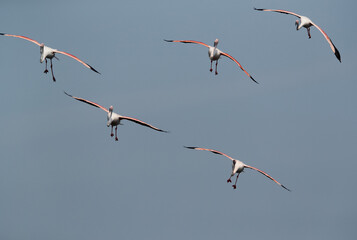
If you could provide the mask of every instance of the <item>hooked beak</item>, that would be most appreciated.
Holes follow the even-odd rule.
[[[45,61],[45,57],[42,53],[40,60],[40,63],[43,63],[44,59]]]
[[[299,21],[297,20],[295,21],[296,29],[297,30],[299,30]]]
[[[109,127],[112,123],[113,119],[112,118],[113,112],[113,108],[112,105],[109,109],[109,112],[107,118],[107,127]]]
[[[40,46],[40,51],[41,55],[40,60],[41,64],[45,59],[44,52],[44,46],[42,43]]]

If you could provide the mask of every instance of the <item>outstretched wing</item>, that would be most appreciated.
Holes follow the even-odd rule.
[[[164,41],[169,42],[175,42],[188,43],[199,44],[209,48],[210,46],[202,42],[191,40],[165,40],[164,38]]]
[[[134,122],[141,125],[148,127],[157,131],[164,132],[168,132],[163,130],[162,130],[151,125],[140,120],[133,118],[125,116],[120,116],[121,119],[123,119]]]
[[[4,33],[0,33],[0,35],[8,36],[13,37],[15,37],[27,40],[28,41],[32,42],[39,46],[41,45],[40,43],[34,40],[24,36],[17,35],[13,35]]]
[[[254,8],[254,10],[261,11],[268,11],[281,13],[291,15],[293,15],[299,18],[301,18],[301,16],[295,13],[289,11],[283,10],[266,9],[260,9]]]
[[[233,161],[234,159],[231,157],[221,152],[215,150],[202,148],[196,147],[190,147],[184,146],[185,148],[199,150],[203,150],[213,152],[211,153],[222,155],[228,158]]]
[[[88,64],[84,62],[77,57],[73,55],[62,51],[57,50],[53,51],[57,53],[63,54],[72,58],[83,64],[84,66],[99,74],[101,74],[91,66]]]
[[[332,41],[328,36],[319,26],[314,23],[312,23],[313,25],[314,26],[321,32],[329,44],[332,50],[339,61],[341,62],[341,58],[340,54],[338,50],[335,46]]]
[[[254,167],[247,165],[244,166],[247,168],[249,168],[257,171],[264,175],[275,182],[276,183],[285,189],[289,191],[291,191],[291,190],[287,188],[283,185],[277,181],[272,177],[263,171]]]
[[[65,92],[64,92],[67,96],[71,97],[79,101],[86,103],[95,107],[100,108],[108,113],[109,111],[109,110],[98,104],[82,98],[75,97]]]
[[[221,51],[221,55],[222,55],[229,58],[235,62],[250,78],[256,83],[259,84],[249,73],[245,70],[237,60],[230,55],[226,53],[222,52]]]

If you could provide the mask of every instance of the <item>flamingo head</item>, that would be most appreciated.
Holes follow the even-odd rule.
[[[109,112],[113,112],[113,106],[110,106],[109,108]]]
[[[300,25],[299,20],[296,20],[295,22],[296,30],[299,30],[300,29],[299,26]]]
[[[217,47],[219,40],[220,39],[216,39],[214,42],[214,47]]]

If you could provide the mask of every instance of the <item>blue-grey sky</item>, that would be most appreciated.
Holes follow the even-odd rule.
[[[40,64],[39,47],[24,40],[1,36],[0,41],[1,88],[0,99],[2,110],[0,121],[0,239],[21,240],[174,239],[319,239],[354,239],[356,235],[357,201],[355,170],[357,166],[357,129],[356,94],[357,84],[355,76],[357,33],[354,29],[356,2],[344,0],[286,1],[232,1],[162,1],[92,1],[20,1],[2,1],[0,12],[1,32],[28,36],[51,47],[74,54],[90,64],[103,74],[96,74],[66,56],[59,55],[60,61],[54,60],[54,72],[58,82],[53,83],[50,74],[43,74],[44,64]],[[114,142],[106,125],[106,113],[65,96],[63,90],[73,95],[91,100],[107,107],[113,104],[115,112],[140,119],[170,132],[165,134],[128,122],[118,128],[119,142]],[[236,191],[226,181],[231,171],[231,162],[223,157],[206,152],[183,149],[183,145],[213,148],[267,172],[293,191],[289,193],[260,174],[248,169],[240,176]],[[219,48],[235,57],[260,84],[255,84],[229,59],[220,59],[217,76],[209,72],[210,61],[204,46],[164,42],[163,39],[190,39],[212,44],[216,37],[220,39]],[[309,17],[329,35],[341,53],[342,63],[338,62],[321,33],[314,27],[309,40],[305,29],[295,31],[295,17],[276,13],[254,11],[253,7],[286,9]]]

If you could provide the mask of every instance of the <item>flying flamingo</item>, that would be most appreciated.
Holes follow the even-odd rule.
[[[211,73],[213,71],[212,67],[213,61],[216,61],[215,71],[215,75],[219,74],[218,73],[217,69],[218,61],[221,56],[224,56],[229,58],[235,62],[255,83],[259,83],[241,66],[241,65],[237,60],[230,55],[224,52],[220,51],[217,47],[219,41],[217,38],[214,42],[214,46],[212,46],[205,44],[206,43],[190,40],[165,40],[163,41],[169,42],[173,42],[190,43],[204,45],[202,46],[208,47],[208,54],[211,61],[211,65],[210,69]]]
[[[307,29],[308,37],[311,38],[310,29],[311,26],[315,26],[323,35],[327,41],[329,43],[330,47],[338,60],[341,62],[341,58],[340,54],[338,50],[335,46],[332,41],[324,31],[317,25],[311,21],[308,17],[299,15],[295,13],[283,10],[265,9],[260,9],[254,8],[255,10],[260,11],[268,11],[281,13],[291,15],[293,15],[299,18],[300,19],[300,23],[299,24],[299,20],[295,20],[296,30],[300,30],[303,27]]]
[[[94,71],[95,72],[101,74],[91,66],[88,64],[84,62],[75,56],[71,54],[51,48],[46,46],[42,43],[41,44],[38,42],[34,40],[24,36],[7,34],[5,33],[0,33],[0,35],[8,36],[13,37],[24,39],[28,41],[32,42],[39,46],[40,46],[40,51],[41,55],[40,60],[41,64],[44,60],[46,64],[46,66],[44,72],[44,73],[48,73],[47,66],[47,59],[49,59],[51,64],[51,71],[54,83],[56,80],[54,76],[53,71],[52,59],[54,58],[58,59],[55,55],[56,53],[63,54],[72,58],[78,61],[84,65],[86,67]]]
[[[269,175],[263,171],[251,166],[247,165],[242,162],[231,157],[221,152],[215,150],[202,148],[196,147],[186,147],[185,145],[185,148],[199,150],[203,150],[213,152],[211,153],[222,155],[232,160],[232,171],[230,176],[226,183],[231,182],[231,178],[237,173],[237,175],[236,180],[234,185],[232,185],[235,190],[238,178],[240,173],[243,172],[244,168],[249,168],[257,171],[269,178],[282,187],[287,190],[290,191],[290,190],[283,185],[281,184]]]
[[[131,121],[136,123],[153,129],[157,131],[164,132],[168,132],[163,130],[162,130],[142,121],[137,119],[125,116],[123,116],[113,112],[113,106],[111,106],[107,109],[100,105],[91,101],[81,98],[75,97],[65,92],[63,92],[67,95],[77,100],[88,104],[101,109],[107,112],[107,127],[111,126],[111,137],[113,137],[114,136],[113,131],[113,127],[115,126],[115,141],[118,141],[117,132],[117,126],[119,125],[123,125],[119,122],[121,122],[121,120],[126,120]]]

